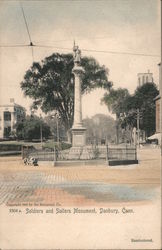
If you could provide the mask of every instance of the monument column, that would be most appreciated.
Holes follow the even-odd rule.
[[[72,146],[74,147],[78,147],[85,146],[86,142],[85,131],[86,133],[86,128],[83,127],[82,120],[82,111],[81,92],[81,88],[82,74],[84,73],[84,69],[80,66],[81,56],[81,52],[79,49],[79,47],[74,45],[73,52],[74,50],[74,66],[73,70],[75,87],[74,90],[74,120],[72,129]]]
[[[74,101],[74,121],[73,126],[74,128],[81,127],[82,127],[82,111],[81,94],[81,74],[83,73],[83,69],[78,67],[74,67],[73,71],[74,75],[75,82]]]

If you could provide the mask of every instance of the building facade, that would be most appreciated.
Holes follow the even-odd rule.
[[[159,68],[159,95],[155,98],[156,110],[156,133],[161,133],[162,125],[162,113],[161,115],[162,101],[161,99],[162,95],[162,77],[161,72],[162,68],[161,67],[161,63],[158,64]]]
[[[156,133],[160,133],[160,95],[159,95],[153,100],[155,100],[156,110]]]
[[[161,141],[161,138],[162,134],[161,136],[162,122],[162,116],[161,112],[162,102],[161,98],[162,88],[162,84],[161,80],[162,82],[161,67],[161,63],[158,64],[159,68],[159,95],[154,99],[156,107],[156,134],[160,134],[160,138],[157,139],[160,141]]]
[[[153,73],[150,73],[149,69],[147,73],[138,73],[137,77],[138,75],[138,85],[139,87],[146,83],[152,83],[153,81]]]
[[[22,121],[25,117],[26,113],[25,108],[13,102],[9,103],[11,104],[5,105],[0,105],[0,139],[5,139],[10,137],[15,131],[15,126],[17,122]]]

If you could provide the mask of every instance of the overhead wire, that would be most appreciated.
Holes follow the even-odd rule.
[[[90,52],[103,53],[118,54],[128,55],[143,56],[156,57],[160,57],[160,55],[150,54],[140,53],[124,52],[117,51],[105,50],[100,50],[86,49],[82,48],[82,51]],[[45,48],[53,48],[63,50],[71,50],[69,51],[73,50],[71,48],[63,47],[59,47],[51,45],[43,45],[35,44],[36,47]]]
[[[108,37],[94,37],[80,38],[77,37],[76,39],[77,41],[92,40],[102,40],[105,39],[103,40],[110,38]],[[52,43],[63,42],[69,42],[69,41],[73,42],[75,40],[73,39],[61,39],[59,40],[54,40],[50,41],[50,42]],[[42,40],[37,41],[35,42],[49,42],[49,41],[48,41]]]
[[[73,48],[59,47],[52,45],[51,45],[33,44],[30,33],[27,21],[23,7],[21,3],[21,1],[19,1],[23,16],[25,24],[29,39],[30,43],[31,44],[25,45],[0,45],[0,47],[7,47],[5,48],[14,47],[29,47],[30,45],[31,49],[33,62],[34,62],[34,48],[32,47],[45,48],[53,48],[61,50],[67,50],[71,51],[72,49]],[[106,53],[113,54],[130,55],[139,56],[156,57],[160,57],[160,55],[149,54],[141,53],[123,52],[118,51],[104,50],[100,50],[86,49],[82,48],[82,51],[98,53]],[[105,39],[105,37],[92,37],[88,39]],[[70,41],[70,39],[63,39],[65,40],[52,41],[55,42],[66,41]],[[78,39],[81,40],[87,40],[87,38],[85,39]]]
[[[9,48],[12,47],[10,48],[15,47],[28,47],[30,45],[0,45],[1,49],[2,48],[4,47],[5,48]]]
[[[25,14],[22,3],[21,2],[20,0],[19,2],[22,12],[25,24],[29,39],[30,43],[28,46],[32,47],[31,48],[33,63],[34,61],[34,53],[33,46],[34,46],[32,41],[29,29]]]
[[[21,2],[19,1],[22,12],[25,24],[27,32],[29,37],[30,43],[32,43],[32,42],[29,30],[27,22],[24,11],[23,7]]]
[[[117,54],[126,55],[142,56],[153,57],[160,57],[160,55],[152,54],[138,53],[117,51],[105,50],[98,50],[88,49],[82,48],[82,51],[88,52],[101,53]],[[63,47],[59,47],[51,45],[45,45],[37,44],[33,44],[31,41],[31,44],[27,45],[0,45],[0,47],[28,47],[30,46],[32,50],[32,54],[34,52],[33,49],[33,47],[42,48],[53,48],[61,50],[67,50],[72,51],[72,48]]]
[[[19,1],[20,7],[22,11],[23,17],[28,35],[30,44],[26,45],[0,45],[0,47],[4,48],[15,47],[31,47],[32,56],[33,62],[34,60],[34,48],[32,47],[45,48],[53,48],[63,50],[67,50],[71,51],[73,49],[69,48],[59,47],[51,45],[45,45],[37,44],[33,44],[31,37],[31,35],[29,29],[28,23],[26,18],[24,9],[22,3],[22,2],[26,0],[21,1],[22,0],[17,0],[15,1]],[[160,55],[151,54],[139,53],[125,52],[106,50],[84,49],[83,47],[82,51],[88,52],[112,54],[130,55],[138,56],[155,57],[160,57]],[[94,39],[106,39],[106,37],[90,37],[89,40]],[[65,40],[52,41],[55,42],[69,41],[72,39],[63,39]],[[77,40],[87,40],[87,38],[81,38]],[[30,0],[31,1],[46,1],[44,0]],[[4,1],[13,1],[11,0],[3,0]],[[27,0],[28,2],[29,0]],[[50,0],[52,1],[54,0]],[[1,0],[0,1],[3,1]],[[16,0],[13,0],[14,1]]]
[[[160,55],[149,54],[139,53],[126,52],[114,51],[99,50],[87,49],[89,50],[85,49],[81,49],[84,51],[90,52],[105,53],[117,54],[130,55],[143,56],[156,57],[160,57]]]

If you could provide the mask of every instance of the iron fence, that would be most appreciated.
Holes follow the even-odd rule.
[[[56,152],[49,150],[36,149],[32,147],[30,147],[26,146],[28,147],[23,147],[22,150],[22,156],[23,160],[25,158],[32,157],[38,159],[38,161],[52,161],[56,160]]]
[[[107,159],[110,160],[137,160],[137,151],[136,147],[124,146],[126,147],[108,147],[107,145]]]
[[[87,159],[85,160],[98,159],[103,159],[108,161],[111,160],[137,160],[137,151],[136,147],[126,146],[110,146],[106,145],[108,146],[87,147],[82,149],[73,148],[64,150],[53,149],[49,150],[34,149],[33,147],[27,147],[22,149],[22,158],[32,157],[38,159],[38,161],[57,161],[78,160],[82,160]]]
[[[44,150],[46,149],[37,149],[30,147],[23,147],[22,152],[22,159],[30,157],[37,158],[39,162],[40,161],[54,161],[81,160],[101,159],[106,159],[106,147],[101,147],[103,148],[98,147],[94,147],[88,146],[90,147],[86,147],[80,148],[81,147],[76,148],[72,148],[64,150],[57,149],[59,148]]]

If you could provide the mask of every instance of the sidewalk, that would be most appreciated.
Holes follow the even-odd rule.
[[[19,203],[23,204],[29,203],[34,204],[59,204],[62,206],[71,206],[75,205],[79,206],[102,205],[106,205],[111,203],[116,204],[123,202],[130,203],[139,203],[148,202],[155,198],[156,198],[160,185],[160,149],[140,149],[138,153],[139,157],[139,165],[119,166],[110,167],[106,166],[94,166],[64,167],[40,166],[36,167],[32,166],[24,166],[21,157],[0,157],[0,203],[7,203],[11,205],[15,203]]]

